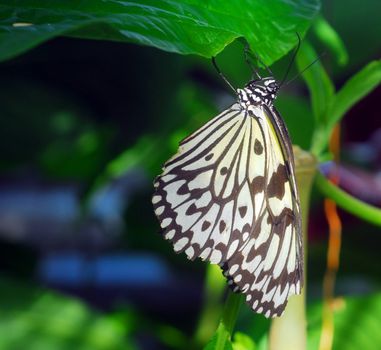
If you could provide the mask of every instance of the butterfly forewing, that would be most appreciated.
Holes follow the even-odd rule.
[[[244,293],[247,302],[253,310],[268,317],[281,315],[286,305],[288,296],[300,293],[302,278],[302,251],[299,203],[295,181],[291,146],[286,128],[272,107],[261,103],[251,104],[247,107],[238,102],[219,115],[181,142],[178,152],[164,165],[163,172],[155,181],[155,192],[152,200],[165,238],[171,241],[176,252],[185,252],[189,259],[201,258],[220,265],[234,290]]]

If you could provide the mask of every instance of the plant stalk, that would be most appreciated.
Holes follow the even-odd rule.
[[[221,300],[226,287],[226,280],[221,271],[221,269],[218,265],[208,264],[206,272],[204,295],[204,305],[194,336],[194,341],[199,348],[207,343],[214,333],[222,312]]]
[[[316,179],[316,183],[321,192],[327,197],[333,200],[339,207],[352,214],[375,225],[381,226],[381,209],[366,203],[354,197],[342,190],[338,187],[325,178],[322,174],[318,173]]]
[[[217,334],[216,344],[214,350],[225,350],[227,343],[231,341],[232,336],[234,328],[238,315],[240,307],[244,298],[242,294],[238,294],[234,293],[229,290],[227,298],[225,304],[221,320],[219,326],[218,325],[219,331],[215,334]]]

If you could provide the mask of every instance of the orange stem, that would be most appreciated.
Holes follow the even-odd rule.
[[[341,240],[342,226],[335,202],[329,199],[324,199],[324,205],[325,213],[329,228],[329,233],[327,259],[327,266],[324,278],[323,287],[323,294],[324,302],[322,326],[322,332],[320,340],[319,350],[332,350],[334,331],[333,307],[334,291],[336,276],[339,266],[341,246]],[[339,161],[340,151],[340,127],[338,124],[334,130],[331,137],[329,147],[330,151],[333,153],[335,161]],[[339,175],[335,168],[328,177],[334,184],[339,184]]]

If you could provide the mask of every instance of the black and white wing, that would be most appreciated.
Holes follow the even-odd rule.
[[[152,201],[166,239],[171,241],[176,252],[185,252],[189,259],[201,258],[221,266],[231,285],[246,296],[246,301],[254,311],[269,317],[280,316],[285,308],[289,295],[300,293],[303,279],[303,259],[299,202],[296,188],[291,147],[286,128],[275,112],[262,105],[250,106],[250,112],[236,103],[181,142],[178,153],[165,164],[163,172],[155,181],[155,191]]]

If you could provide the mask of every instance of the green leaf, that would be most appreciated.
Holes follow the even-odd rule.
[[[355,104],[381,83],[381,60],[377,61],[374,61],[370,63],[346,82],[344,86],[338,91],[328,112],[329,120],[329,127],[332,129],[337,122],[339,122],[346,112]]]
[[[88,190],[84,196],[84,200],[85,208],[89,203],[91,197],[99,188],[125,174],[130,170],[136,168],[142,168],[148,172],[149,174],[156,163],[162,152],[166,150],[165,145],[158,137],[148,135],[144,135],[137,140],[137,143],[124,151],[109,162],[104,169],[94,180],[89,187]],[[157,156],[152,157],[152,153]]]
[[[222,318],[220,322],[216,332],[211,339],[207,345],[203,350],[233,350],[231,341],[231,337],[235,324],[238,314],[240,306],[243,300],[243,295],[229,292],[225,303]]]
[[[348,61],[348,53],[343,42],[338,34],[330,24],[320,15],[315,21],[312,28],[316,35],[319,39],[334,55],[338,64],[341,65],[345,65]]]
[[[204,303],[202,311],[200,315],[197,327],[194,335],[195,343],[200,344],[206,344],[215,332],[215,327],[220,318],[222,309],[221,301],[226,287],[226,280],[223,275],[219,266],[212,264],[208,264],[206,272],[204,287]]]
[[[226,328],[222,322],[221,322],[216,332],[208,343],[204,348],[204,350],[233,350],[232,341],[231,343],[230,335],[229,331]]]
[[[224,1],[186,0],[182,1],[164,0],[160,1],[150,0],[121,0],[117,1],[85,0],[79,2],[75,0],[59,1],[35,0],[0,0],[0,60],[8,59],[28,50],[49,39],[61,35],[68,35],[84,38],[122,41],[151,46],[167,51],[185,54],[195,54],[207,57],[215,55],[236,38],[245,37],[255,51],[265,63],[270,64],[284,55],[296,44],[296,32],[303,35],[320,8],[320,0],[276,0],[268,1],[260,0]]]
[[[330,104],[334,93],[334,86],[323,67],[320,61],[317,61],[303,73],[303,77],[306,82],[310,92],[313,113],[317,124],[326,124],[326,114],[327,108]],[[318,58],[318,56],[312,46],[306,41],[304,41],[300,49],[296,59],[299,71],[302,71]]]
[[[311,147],[310,149],[312,154],[319,158],[322,151],[326,148],[328,139],[327,134],[327,111],[333,100],[335,91],[333,83],[327,74],[321,62],[316,60],[318,56],[314,49],[308,41],[304,41],[300,49],[296,59],[299,71],[306,69],[303,74],[303,77],[309,89],[312,107],[312,110],[315,120],[314,132],[312,136]],[[311,65],[314,60],[316,62]]]
[[[247,335],[241,332],[237,332],[234,334],[233,349],[234,350],[256,350],[256,346],[253,340]]]
[[[160,142],[157,138],[149,135],[144,135],[139,139],[138,139],[137,143],[130,148],[127,149],[110,162],[107,166],[105,174],[107,178],[106,182],[111,180],[121,176],[131,169],[144,165],[145,169],[149,167],[149,164],[147,164],[155,150],[159,146]]]
[[[370,63],[346,82],[342,88],[333,96],[333,87],[332,83],[322,67],[315,64],[303,74],[311,93],[312,103],[315,116],[317,116],[317,122],[312,141],[311,152],[319,158],[322,152],[327,146],[329,138],[334,127],[351,107],[365,96],[381,83],[381,60]],[[312,47],[308,47],[308,52],[305,56],[309,55],[311,59],[314,54]],[[299,70],[301,67],[301,62],[306,60],[303,56],[298,62]]]

